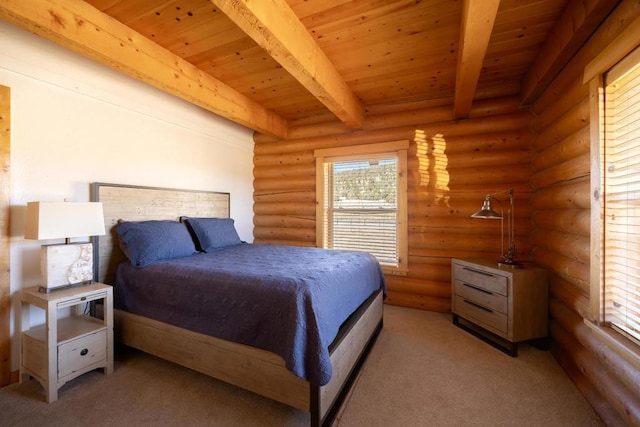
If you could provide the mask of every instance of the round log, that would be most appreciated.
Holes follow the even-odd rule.
[[[583,318],[591,318],[589,296],[581,289],[573,285],[569,282],[555,275],[551,275],[550,282],[550,294],[552,299],[557,299],[559,302],[568,307],[577,313]]]
[[[281,215],[255,215],[253,222],[254,226],[267,228],[269,227],[294,228],[314,229],[315,231],[316,223],[314,217],[289,216]]]
[[[294,180],[270,179],[254,179],[254,191],[260,192],[287,191],[303,191],[316,192],[315,188],[316,180],[314,175],[313,177],[301,178]]]
[[[259,192],[261,193],[254,192],[253,201],[259,203],[270,203],[293,202],[302,202],[315,203],[316,199],[315,190],[314,192],[304,191],[286,191],[282,192]]]
[[[450,281],[439,282],[426,278],[422,280],[400,276],[387,275],[387,287],[389,291],[420,295],[428,297],[449,298],[451,294],[451,288]]]
[[[269,227],[256,227],[254,229],[254,238],[259,239],[281,240],[285,240],[316,243],[315,228],[291,228]]]
[[[443,232],[439,233],[431,233],[420,236],[409,235],[409,241],[410,255],[414,249],[437,249],[442,248],[450,251],[465,250],[484,252],[493,252],[500,255],[502,249],[500,233],[489,235],[475,235],[453,234]],[[515,245],[519,252],[529,252],[532,245],[528,241],[528,236],[522,236],[517,234],[515,240]],[[506,236],[503,250],[507,250]]]
[[[537,155],[534,159],[532,164],[534,171],[540,171],[567,161],[579,156],[590,152],[590,131],[589,127],[584,127],[575,132],[556,144],[553,145]]]
[[[432,280],[439,282],[451,283],[451,265],[434,265],[420,262],[416,262],[416,260],[422,260],[422,257],[415,257],[409,256],[409,273],[407,273],[407,279]],[[448,292],[451,292],[451,286],[449,286]]]
[[[552,124],[557,118],[562,116],[573,107],[581,103],[585,99],[589,97],[589,85],[582,84],[582,78],[571,81],[569,86],[561,93],[559,97],[555,99],[553,103],[542,110],[538,110],[538,105],[535,105],[531,108],[536,115],[532,123],[532,129],[538,133]]]
[[[452,136],[450,135],[442,139],[432,139],[420,145],[421,150],[420,154],[424,155],[435,149],[443,150],[448,155],[456,153],[468,153],[472,152],[477,153],[499,151],[522,150],[531,150],[531,143],[532,133],[527,129],[517,129],[509,131]],[[418,146],[414,144],[415,150],[412,154],[418,154],[417,151]]]
[[[446,155],[437,153],[433,155],[433,150],[429,150],[429,153],[419,153],[414,157],[409,157],[408,162],[409,170],[448,169],[449,164],[458,168],[481,167],[501,167],[505,165],[519,166],[531,164],[533,154],[531,150],[496,150],[489,152],[475,152],[473,151],[465,153],[461,152],[447,153]]]
[[[547,209],[534,211],[532,215],[532,222],[536,229],[542,229],[551,230],[589,237],[591,224],[591,214],[589,210],[581,209]]]
[[[253,158],[253,162],[254,166],[285,166],[301,164],[311,165],[315,165],[315,158],[311,150],[306,150],[308,151],[289,153],[276,154],[260,155],[262,156],[255,155]]]
[[[541,209],[573,209],[577,208],[590,209],[590,182],[589,177],[585,177],[566,183],[559,184],[551,187],[538,189],[531,198],[531,204],[536,210]]]
[[[431,185],[438,183],[445,183],[450,188],[457,188],[471,184],[483,184],[487,186],[509,188],[512,183],[527,183],[531,175],[531,171],[529,167],[506,165],[502,167],[488,168],[490,169],[472,167],[464,168],[458,168],[451,164],[449,167],[435,170],[410,170],[408,177],[408,182],[410,187],[424,186]]]
[[[311,247],[315,247],[315,241],[311,242],[307,241],[287,240],[270,239],[264,238],[256,238],[253,243],[262,244],[281,245],[294,246]]]
[[[525,206],[529,204],[531,198],[532,192],[531,188],[525,183],[515,183],[515,185],[504,185],[498,184],[490,186],[474,184],[457,187],[453,190],[448,188],[444,188],[440,189],[435,186],[410,186],[407,193],[408,201],[420,204],[448,204],[452,202],[478,203],[479,209],[485,197],[488,193],[494,196],[501,201],[495,203],[506,203],[508,200],[508,191],[510,188],[514,190],[514,203],[518,206]]]
[[[587,98],[560,117],[554,122],[547,127],[540,131],[538,135],[533,137],[532,146],[535,151],[540,152],[557,143],[573,133],[584,127],[588,127],[590,120],[590,103],[588,98]]]
[[[557,252],[561,252],[565,254],[570,258],[581,263],[587,264],[591,262],[590,255],[590,240],[588,236],[583,236],[538,228],[532,234],[532,243],[537,249],[550,250]]]
[[[450,298],[440,298],[428,296],[391,291],[389,291],[385,300],[385,304],[395,305],[405,307],[430,311],[446,313],[450,312],[451,308],[451,303]]]
[[[564,252],[561,247],[562,252],[558,252],[547,250],[540,250],[534,247],[531,251],[531,256],[540,264],[552,272],[558,275],[579,288],[585,293],[590,291],[590,266],[571,259],[564,255]]]
[[[280,179],[289,180],[306,179],[313,176],[314,180],[316,175],[315,166],[315,162],[311,164],[302,164],[283,166],[285,165],[263,166],[256,166],[253,170],[253,175],[255,179]]]
[[[281,203],[254,203],[254,213],[256,216],[263,215],[282,215],[287,216],[291,215],[307,217],[314,217],[316,212],[316,203],[287,202],[283,202]]]
[[[569,181],[576,178],[589,177],[590,175],[590,162],[591,160],[589,152],[566,161],[562,163],[540,171],[536,173],[532,176],[530,181],[532,186],[535,188],[547,187],[559,183]]]

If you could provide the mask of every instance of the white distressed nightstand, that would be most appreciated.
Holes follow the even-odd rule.
[[[113,373],[113,294],[111,286],[99,283],[86,285],[48,293],[40,293],[37,287],[25,289],[20,292],[21,306],[21,347],[20,382],[25,381],[31,376],[41,383],[45,390],[47,402],[57,401],[58,389],[73,378],[98,368],[103,368],[106,375]],[[30,328],[30,305],[44,310],[47,323]],[[99,319],[83,313],[88,312],[88,302],[103,300],[103,318]],[[58,310],[67,307],[71,308],[71,316],[58,319]]]

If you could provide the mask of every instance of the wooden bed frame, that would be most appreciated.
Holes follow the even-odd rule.
[[[383,325],[382,291],[370,297],[343,325],[337,338],[329,347],[333,374],[329,384],[317,387],[297,377],[287,370],[283,358],[271,352],[197,333],[119,310],[114,310],[116,340],[127,345],[310,413],[312,426],[330,425]],[[157,219],[177,219],[181,216],[208,217],[230,217],[230,195],[226,193],[172,189],[101,183],[93,183],[91,190],[91,200],[103,202],[106,235],[94,238],[94,276],[98,282],[112,284],[116,266],[127,259],[116,245],[115,226],[120,219],[134,221]]]

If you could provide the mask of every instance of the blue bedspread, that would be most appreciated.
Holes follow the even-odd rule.
[[[187,329],[274,352],[282,357],[290,371],[314,385],[324,385],[330,380],[332,373],[328,347],[335,338],[342,323],[369,297],[378,289],[386,291],[384,276],[377,260],[367,253],[287,246],[244,244],[215,252],[158,262],[139,269],[126,262],[119,266],[115,286],[115,304],[117,308]]]

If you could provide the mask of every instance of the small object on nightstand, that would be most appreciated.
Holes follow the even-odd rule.
[[[113,294],[111,286],[99,283],[94,283],[83,286],[61,290],[54,293],[40,293],[37,287],[22,290],[20,294],[21,302],[21,344],[20,383],[32,376],[44,387],[47,402],[57,401],[59,388],[69,381],[85,373],[98,368],[103,368],[105,376],[113,372]],[[46,324],[30,328],[30,306],[35,306],[45,310]],[[82,313],[85,304],[103,300],[103,318],[99,319]],[[58,319],[58,310],[67,307],[72,308],[71,316]]]
[[[518,342],[535,340],[539,343],[545,341],[548,335],[548,274],[544,269],[531,265],[523,265],[522,268],[500,267],[494,261],[477,258],[475,259],[452,259],[452,303],[453,323],[512,356],[517,356]]]

